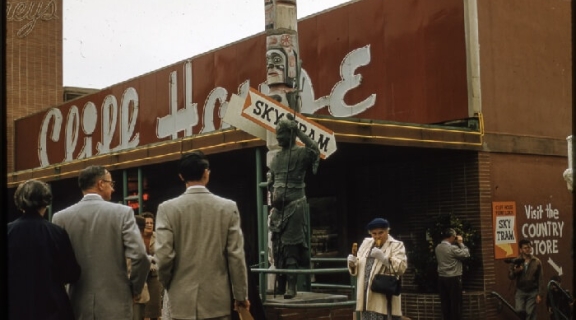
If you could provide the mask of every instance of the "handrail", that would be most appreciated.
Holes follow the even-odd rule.
[[[322,308],[340,306],[355,306],[357,301],[353,300],[349,300],[347,301],[336,302],[322,303],[268,303],[270,302],[263,303],[267,306],[273,306],[285,308]]]
[[[269,273],[278,274],[318,274],[333,273],[348,272],[348,268],[333,268],[311,269],[273,269],[255,268],[250,270],[253,272]]]
[[[353,289],[356,287],[353,285],[340,285],[336,284],[318,283],[313,283],[312,282],[311,287],[320,288],[327,288],[346,289]]]
[[[489,292],[500,300],[499,311],[501,311],[501,305],[503,304],[507,306],[519,319],[523,319],[526,317],[524,317],[516,311],[516,310],[506,299],[496,292],[495,291]]]
[[[305,269],[279,269],[257,268],[251,268],[249,271],[262,274],[317,274],[340,273],[349,272],[348,268],[327,268]],[[275,306],[287,308],[299,308],[303,307],[310,308],[321,308],[341,306],[352,306],[356,304],[356,299],[336,302],[316,303],[298,303],[294,302],[288,303],[274,303],[266,302],[266,297],[265,295],[261,297],[263,303],[267,306]],[[355,291],[356,287],[354,279],[356,277],[351,277],[351,285],[326,284],[316,283],[311,285],[311,287],[321,288],[325,288],[348,289],[352,291],[351,297],[355,297]],[[340,258],[312,258],[312,261],[316,262],[325,261],[334,261],[339,262],[346,261],[346,259]]]
[[[345,258],[328,258],[316,257],[312,257],[311,260],[311,262],[345,262],[348,260]]]
[[[565,296],[568,300],[568,301],[573,300],[572,296],[561,287],[560,283],[554,280],[550,280],[547,285],[547,297],[550,301],[550,305],[552,309],[554,317],[555,320],[567,320],[569,319],[568,315],[565,315],[560,309],[557,305],[557,301],[555,301],[554,296],[551,292],[553,286],[557,288],[559,292]]]

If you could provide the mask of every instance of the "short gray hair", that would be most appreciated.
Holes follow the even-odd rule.
[[[37,211],[38,209],[46,207],[52,203],[52,194],[48,184],[39,180],[31,179],[20,184],[14,194],[14,200],[17,208],[22,211],[26,212]]]

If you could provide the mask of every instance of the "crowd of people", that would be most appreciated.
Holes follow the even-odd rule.
[[[135,319],[207,319],[226,320],[236,318],[238,312],[252,311],[260,320],[265,318],[261,301],[254,285],[250,285],[245,246],[238,207],[234,201],[214,195],[206,187],[210,179],[210,164],[203,152],[195,151],[182,156],[178,167],[179,176],[186,189],[184,193],[159,205],[156,216],[149,211],[136,216],[130,206],[109,202],[115,185],[109,171],[102,166],[90,166],[79,172],[78,183],[84,197],[79,202],[54,214],[52,223],[43,217],[52,201],[51,188],[44,182],[32,179],[20,184],[14,194],[15,203],[23,216],[7,225],[9,319]],[[367,235],[356,252],[347,257],[349,273],[357,278],[356,310],[362,320],[402,319],[401,289],[393,293],[380,293],[372,288],[377,274],[401,278],[408,266],[405,244],[390,235],[390,223],[384,218],[375,218],[366,225]],[[462,261],[471,256],[469,250],[453,228],[443,232],[443,239],[435,248],[438,276],[438,287],[443,319],[462,319]],[[516,282],[516,312],[525,319],[536,319],[536,307],[546,295],[542,262],[533,255],[530,240],[523,239],[519,243],[521,255],[510,265],[508,277]],[[568,292],[556,290],[547,296],[546,303],[551,314],[569,314],[574,300]],[[300,256],[284,244],[280,253],[275,252],[275,258],[285,267]],[[297,294],[290,280],[284,298],[292,298]],[[559,278],[552,278],[554,287],[561,290]]]
[[[239,212],[235,202],[212,194],[206,187],[210,174],[209,160],[201,151],[194,151],[183,156],[179,165],[179,176],[186,188],[182,195],[159,205],[156,217],[149,211],[136,216],[130,206],[110,202],[115,185],[109,171],[102,166],[90,166],[79,172],[78,183],[84,197],[79,202],[54,214],[50,223],[44,216],[52,200],[51,190],[46,183],[33,179],[20,184],[14,195],[16,206],[24,214],[7,226],[8,250],[8,274],[9,319],[58,319],[135,319],[231,319],[233,310],[248,311],[250,307],[247,266]]]

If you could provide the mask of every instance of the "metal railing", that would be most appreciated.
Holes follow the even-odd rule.
[[[547,286],[547,296],[548,302],[555,320],[567,320],[571,319],[570,315],[564,313],[564,311],[573,307],[569,304],[574,302],[574,298],[565,290],[561,287],[560,283],[554,280],[550,280]],[[566,299],[564,300],[568,305],[563,307],[567,308],[563,310],[562,306],[558,305],[560,301],[556,301],[556,299]]]
[[[311,283],[309,288],[322,288],[350,290],[350,294],[351,300],[320,303],[298,303],[294,302],[286,303],[274,303],[266,302],[267,294],[267,281],[265,278],[260,287],[260,293],[263,304],[267,306],[280,306],[286,308],[300,308],[304,307],[309,308],[319,308],[345,306],[352,306],[356,305],[356,277],[350,276],[350,285],[327,283]],[[322,268],[300,269],[279,269],[257,268],[251,268],[251,272],[263,274],[299,274],[307,275],[320,274],[349,273],[347,266],[342,268]],[[345,258],[311,258],[311,263],[320,262],[341,262],[346,263],[347,259]]]
[[[525,319],[525,314],[517,312],[514,306],[511,305],[506,299],[496,292],[492,290],[491,294],[497,298],[498,298],[499,302],[498,307],[498,311],[501,312],[503,308],[501,307],[505,306],[509,309],[520,319]]]

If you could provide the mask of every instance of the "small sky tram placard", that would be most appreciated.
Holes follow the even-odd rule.
[[[518,236],[516,220],[516,203],[513,201],[508,201],[504,202],[492,202],[493,212],[495,259],[501,259],[518,256]]]

